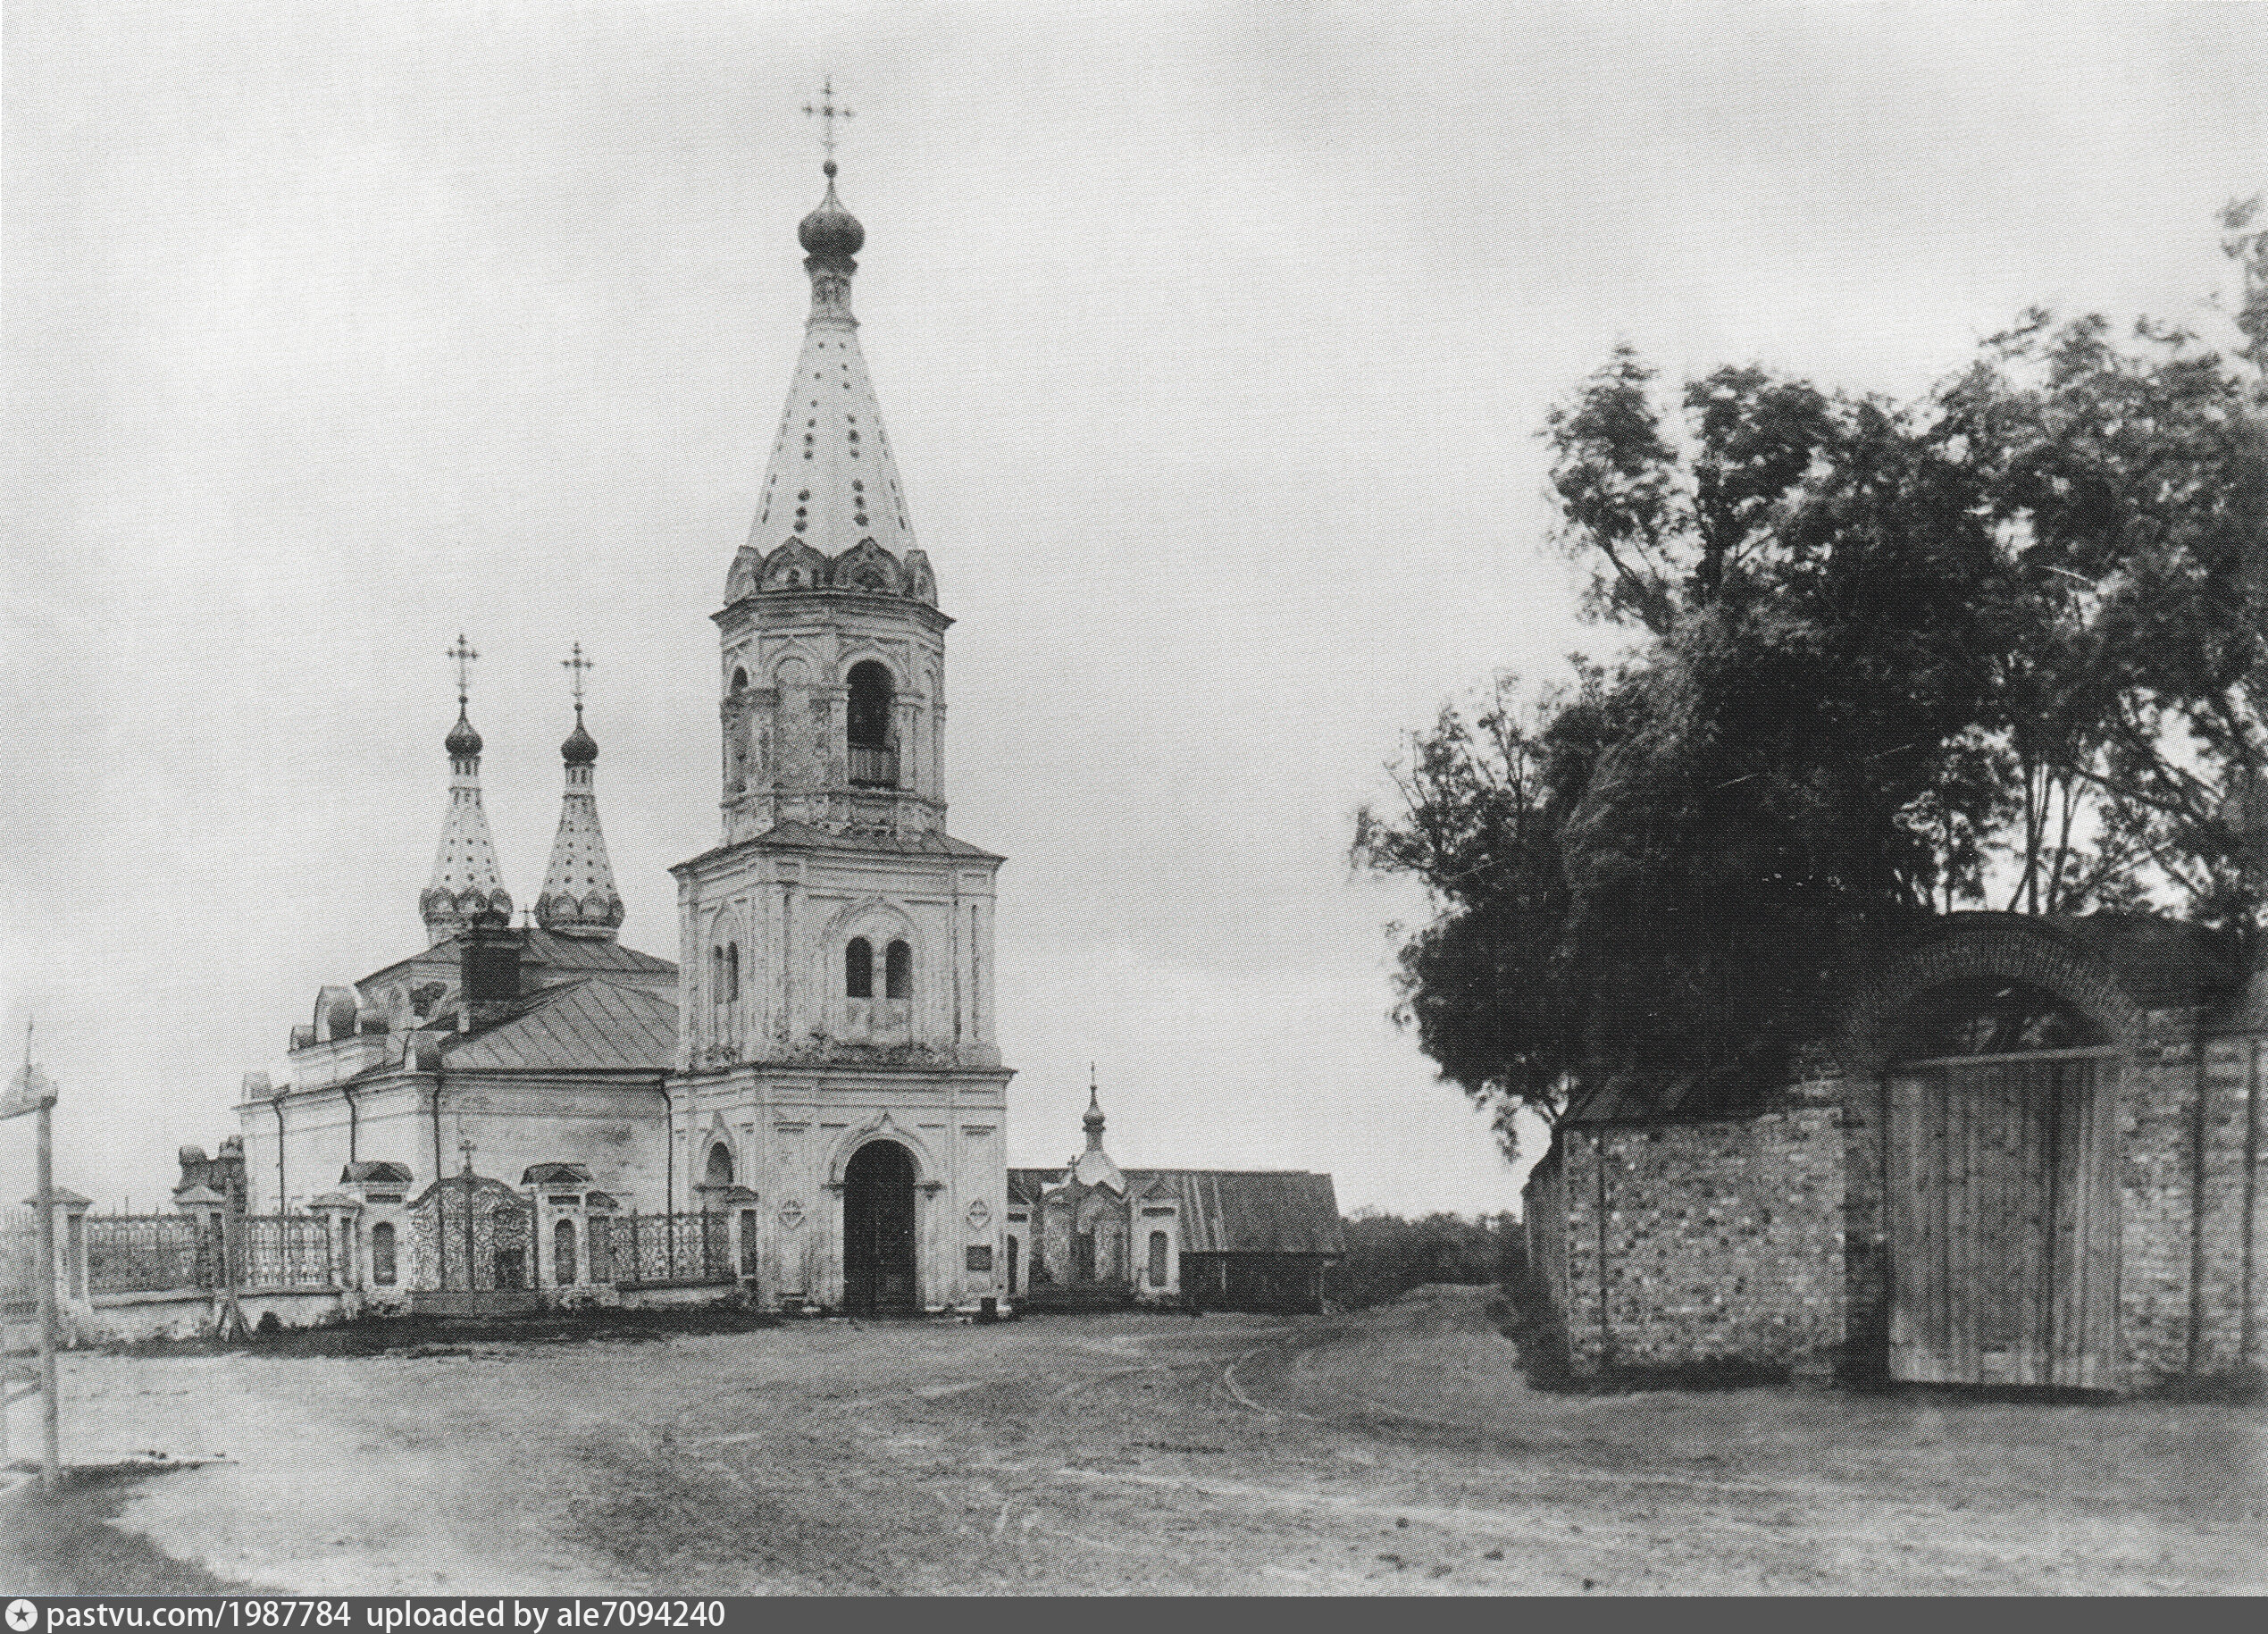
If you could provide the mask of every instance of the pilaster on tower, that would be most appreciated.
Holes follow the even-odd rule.
[[[750,839],[791,821],[833,833],[940,834],[942,829],[943,634],[951,621],[938,610],[935,575],[915,540],[906,498],[851,314],[850,288],[866,230],[840,201],[830,157],[824,198],[798,228],[813,294],[803,339],[747,542],[734,558],[719,614],[723,799],[726,842]]]
[[[561,815],[545,879],[534,909],[536,922],[544,929],[582,940],[615,941],[624,916],[624,902],[616,888],[596,807],[592,777],[598,748],[583,723],[583,675],[592,666],[575,644],[572,658],[561,662],[571,670],[575,715],[574,727],[561,747],[565,780]]]
[[[469,664],[478,657],[461,633],[448,654],[458,668],[459,716],[444,741],[450,767],[449,793],[432,876],[418,904],[431,942],[437,943],[468,928],[475,912],[494,911],[509,917],[513,901],[505,888],[482,803],[479,775],[482,740],[468,720]]]

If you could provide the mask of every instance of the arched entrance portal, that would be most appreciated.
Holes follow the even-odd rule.
[[[912,1155],[904,1145],[884,1139],[866,1144],[850,1159],[844,1171],[845,1305],[856,1314],[909,1312],[918,1309],[916,1268],[915,1192],[916,1169]]]

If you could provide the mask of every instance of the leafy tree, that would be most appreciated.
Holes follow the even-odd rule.
[[[1348,1253],[1331,1270],[1331,1296],[1344,1308],[1361,1308],[1389,1303],[1415,1287],[1430,1283],[1488,1286],[1507,1284],[1526,1267],[1525,1239],[1519,1219],[1510,1212],[1470,1218],[1441,1211],[1413,1219],[1367,1208],[1347,1216],[1343,1224]]]
[[[1552,1113],[1573,1074],[1678,1075],[1700,1096],[1737,1097],[1783,1075],[1856,943],[1929,912],[1988,903],[2054,913],[2168,901],[2211,922],[2253,924],[2260,913],[2268,634],[2268,233],[2253,230],[2256,200],[2223,218],[2244,282],[2236,361],[2147,323],[2120,344],[2099,318],[2062,324],[2033,313],[1945,386],[1904,406],[1836,393],[1753,368],[1721,369],[1684,389],[1674,422],[1655,403],[1653,370],[1624,348],[1548,419],[1561,546],[1593,569],[1588,608],[1644,642],[1616,671],[1578,663],[1574,683],[1524,700],[1508,678],[1471,714],[1446,709],[1395,770],[1399,808],[1359,816],[1357,861],[1425,881],[1437,912],[1401,947],[1400,1013],[1446,1077],[1493,1110],[1506,1138],[1519,1106]]]

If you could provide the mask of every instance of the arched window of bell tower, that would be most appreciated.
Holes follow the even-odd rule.
[[[868,786],[894,787],[898,784],[897,754],[894,741],[894,683],[889,668],[871,658],[852,666],[848,675],[847,733],[851,783]]]
[[[749,677],[745,667],[736,666],[732,672],[730,683],[730,690],[732,694],[737,695],[746,691],[749,685]]]
[[[890,942],[885,951],[884,997],[891,1000],[903,1000],[910,997],[912,966],[911,950],[908,943],[901,939]]]
[[[871,943],[864,936],[852,938],[845,947],[845,992],[847,998],[867,999],[873,997],[874,977],[874,964]]]

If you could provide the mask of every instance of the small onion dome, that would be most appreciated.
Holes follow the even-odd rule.
[[[461,704],[459,719],[445,739],[445,748],[453,758],[467,758],[479,755],[482,749],[482,740],[469,720]]]
[[[833,180],[836,169],[832,160],[823,167],[828,179],[827,194],[820,205],[803,219],[799,229],[799,241],[810,256],[825,259],[847,259],[857,255],[864,244],[864,226],[839,203]]]
[[[579,711],[576,723],[572,732],[560,746],[563,761],[569,766],[587,766],[594,763],[598,756],[598,745],[584,727]]]

